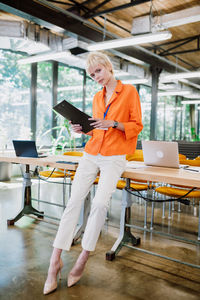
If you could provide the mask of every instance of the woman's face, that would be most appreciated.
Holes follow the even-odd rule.
[[[98,65],[92,66],[89,69],[89,71],[90,77],[98,83],[103,86],[106,86],[111,78],[112,76],[112,75],[111,71],[107,68],[100,64],[96,64]]]

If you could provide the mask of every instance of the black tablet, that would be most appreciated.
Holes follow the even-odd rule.
[[[72,122],[72,124],[79,124],[82,126],[82,130],[85,134],[95,128],[89,124],[95,121],[93,121],[87,120],[92,117],[90,117],[90,116],[78,109],[74,106],[65,100],[64,100],[52,108],[64,117]]]

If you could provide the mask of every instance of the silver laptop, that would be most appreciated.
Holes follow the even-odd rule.
[[[155,166],[165,167],[174,168],[179,168],[179,158],[178,143],[176,142],[156,141],[142,141],[142,146],[143,152],[144,162],[146,165]]]

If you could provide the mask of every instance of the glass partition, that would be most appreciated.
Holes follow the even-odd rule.
[[[39,64],[38,62],[37,73],[37,103],[36,126],[36,135],[37,145],[40,146],[50,146],[52,143],[52,138],[51,134],[44,134],[47,132],[51,132],[52,122],[52,63],[50,62],[40,62]]]
[[[83,103],[83,86],[84,74],[83,70],[59,64],[58,69],[58,103],[65,99],[82,111],[84,106]],[[62,116],[57,115],[57,123],[59,127],[57,130],[57,141],[61,148],[67,147],[71,148],[82,147],[82,136],[71,132],[69,124]]]
[[[20,65],[17,63],[18,59],[22,58],[23,56],[19,54],[10,52],[11,51],[0,50],[0,117],[0,148],[2,149],[7,147],[11,148],[13,139],[31,139],[30,120],[30,65]]]
[[[161,96],[163,97],[158,97],[157,116],[157,139],[160,140],[166,140],[168,141],[173,140],[177,140],[182,138],[182,110],[181,103],[179,98],[174,96]]]
[[[151,89],[149,86],[141,85],[140,84],[139,90],[140,102],[141,100],[142,115],[143,129],[141,133],[139,134],[138,139],[139,140],[149,140],[150,136],[150,127],[151,109]]]

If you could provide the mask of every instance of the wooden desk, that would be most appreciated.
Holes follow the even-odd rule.
[[[143,162],[139,164],[136,161],[136,165],[140,165],[145,167],[141,168],[135,168],[137,169],[127,167],[125,172],[123,173],[123,177],[126,178],[140,180],[144,180],[156,182],[162,182],[172,184],[176,184],[190,186],[198,188],[200,188],[200,172],[193,172],[188,170],[182,169],[178,169],[159,167],[145,166]],[[196,168],[191,166],[191,170],[192,169]]]
[[[181,169],[177,169],[158,167],[145,166],[144,163],[139,163],[140,167],[137,162],[134,163],[139,168],[131,168],[127,167],[125,172],[123,173],[123,177],[127,179],[127,186],[129,187],[130,183],[130,179],[137,180],[145,180],[155,182],[162,182],[172,184],[184,185],[193,187],[200,188],[200,172],[194,172],[187,170]],[[111,260],[115,259],[116,254],[120,251],[123,246],[138,250],[142,252],[150,254],[177,262],[197,268],[200,268],[200,265],[195,265],[175,259],[168,257],[149,251],[140,248],[134,247],[140,244],[140,238],[133,236],[130,229],[135,226],[131,226],[130,222],[131,216],[131,211],[132,201],[129,193],[125,190],[123,190],[122,199],[122,204],[120,222],[120,232],[118,238],[111,249],[111,250],[106,253],[106,259]],[[179,240],[179,236],[173,236],[169,234],[168,236],[171,238],[173,237]],[[181,238],[180,240],[187,242],[187,239]],[[199,241],[194,241],[194,244],[199,244]],[[200,215],[199,217],[199,231],[200,229]],[[195,167],[191,167],[191,169],[195,169]],[[132,243],[131,247],[128,243]]]
[[[43,218],[44,212],[41,212],[37,210],[32,206],[31,195],[31,182],[30,169],[30,165],[37,166],[43,166],[55,168],[59,168],[71,170],[76,170],[77,166],[78,165],[67,163],[68,162],[78,162],[80,159],[80,157],[67,156],[61,155],[54,156],[50,156],[43,158],[16,157],[16,156],[13,152],[7,153],[5,152],[4,154],[0,153],[0,161],[5,162],[7,162],[19,164],[23,164],[27,167],[26,168],[23,178],[23,198],[22,209],[17,215],[15,218],[7,220],[7,222],[8,226],[12,225],[25,215],[33,214],[34,215],[38,217]],[[57,163],[57,161],[66,161],[66,163]]]
[[[144,164],[136,162],[136,168],[127,167],[122,176],[127,179],[127,187],[130,183],[130,179],[139,180],[144,180],[156,182],[161,182],[173,184],[180,184],[200,188],[200,172],[193,172],[182,169],[178,169],[144,166]],[[76,170],[76,165],[61,163],[56,163],[56,161],[62,161],[79,162],[80,157],[64,156],[51,156],[44,158],[21,158],[17,157],[13,154],[9,154],[0,154],[0,161],[10,162],[11,163],[18,163],[26,165],[26,172],[24,178],[24,206],[21,212],[13,219],[8,221],[8,225],[12,225],[24,215],[27,214],[33,214],[42,216],[43,212],[39,212],[32,207],[31,198],[30,165],[41,166],[45,166],[65,169]],[[130,230],[130,215],[132,202],[129,194],[123,189],[122,200],[122,205],[120,223],[120,232],[118,238],[110,251],[106,253],[106,260],[113,260],[115,256],[126,243],[132,242],[132,248],[137,249],[133,246],[140,244],[140,238],[133,236]],[[169,259],[169,258],[159,255],[157,256]],[[174,261],[182,263],[181,261],[175,260]],[[191,266],[197,266],[189,264]],[[137,168],[139,163],[139,168]],[[153,253],[147,252],[156,255]]]

